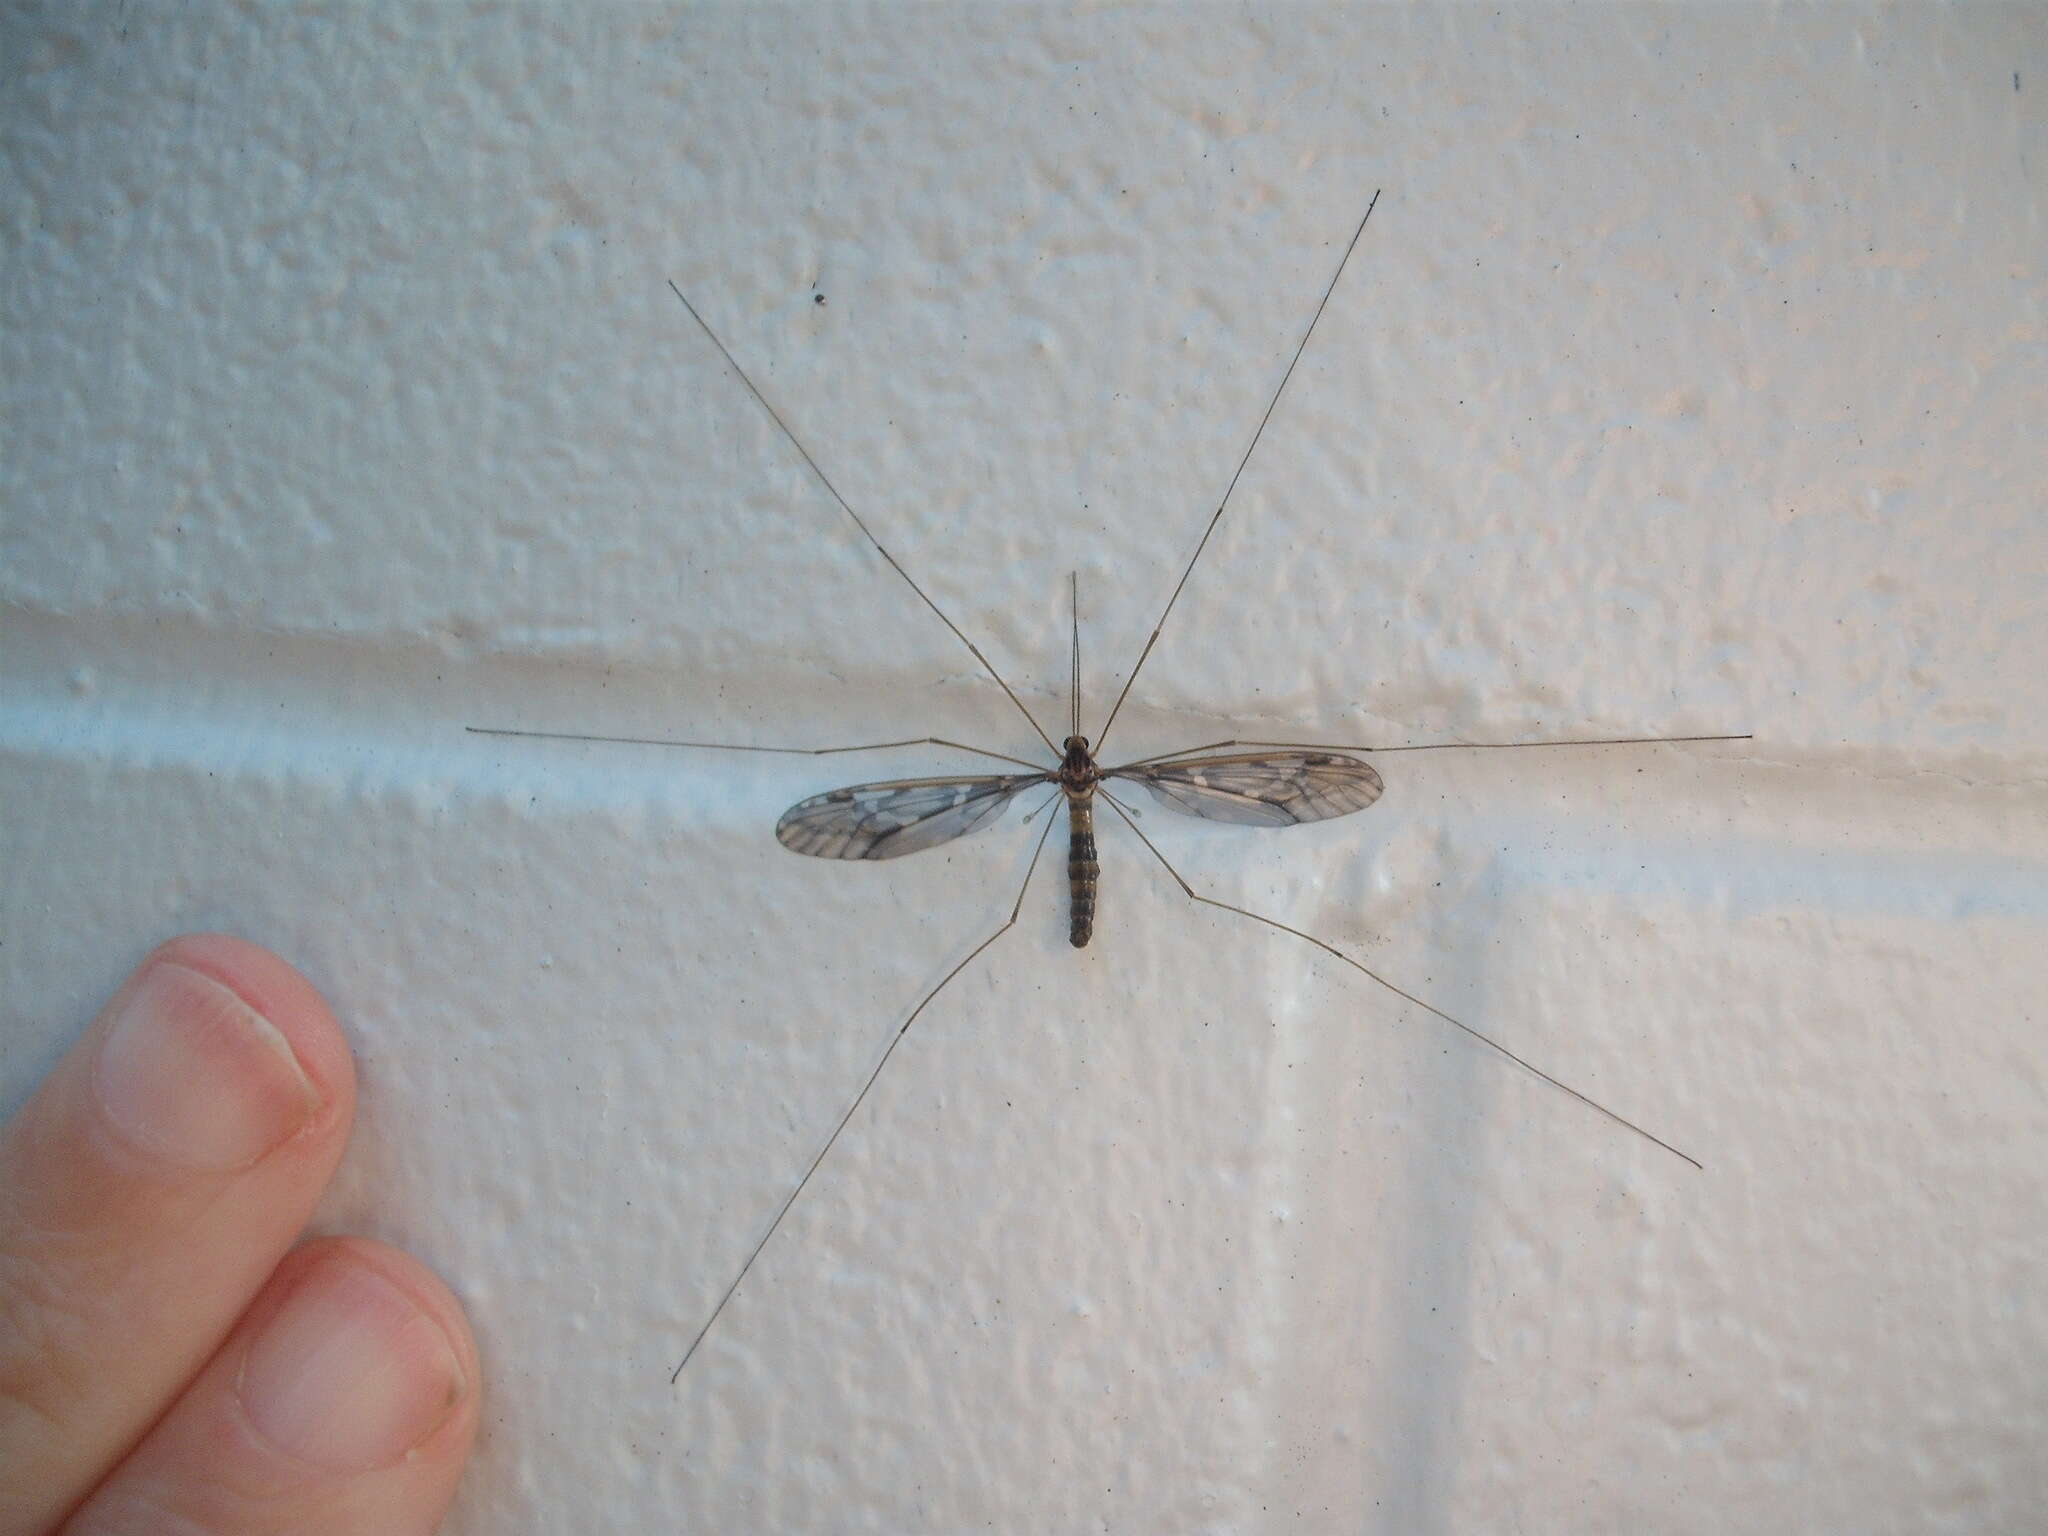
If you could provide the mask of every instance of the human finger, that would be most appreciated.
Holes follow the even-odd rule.
[[[339,1028],[315,990],[283,960],[253,945],[218,934],[175,938],[149,957],[0,1135],[0,1463],[0,1536],[46,1530],[122,1457],[213,1354],[296,1238],[341,1153],[353,1105],[353,1071]]]
[[[423,1536],[436,1529],[453,1493],[476,1426],[478,1372],[473,1343],[456,1300],[424,1266],[393,1248],[361,1239],[328,1239],[290,1253],[221,1350],[168,1413],[67,1524],[64,1536],[126,1536],[141,1532],[204,1531],[210,1536],[264,1536],[284,1532],[321,1536]]]

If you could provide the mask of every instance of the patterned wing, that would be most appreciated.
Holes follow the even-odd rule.
[[[1378,772],[1362,760],[1335,753],[1292,751],[1217,755],[1156,764],[1138,764],[1110,770],[1106,776],[1138,781],[1168,808],[1201,818],[1248,825],[1286,826],[1345,815],[1373,805],[1384,787]]]
[[[1048,782],[1050,774],[1030,774],[893,781],[835,789],[797,803],[780,818],[775,832],[784,846],[797,853],[823,858],[880,860],[914,853],[969,834],[993,820],[1017,793],[1032,785]]]

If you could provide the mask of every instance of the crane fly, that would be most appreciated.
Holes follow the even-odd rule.
[[[1026,772],[888,780],[832,789],[797,802],[777,821],[777,839],[792,852],[819,858],[874,861],[918,853],[988,828],[1018,796],[1042,787],[1049,792],[1027,821],[1063,797],[1069,820],[1070,943],[1083,948],[1092,936],[1099,875],[1093,801],[1102,798],[1189,898],[1300,938],[1641,1138],[1697,1168],[1698,1160],[1539,1068],[1494,1039],[1416,996],[1325,941],[1273,918],[1201,894],[1174,868],[1110,785],[1137,786],[1168,810],[1203,819],[1249,826],[1286,827],[1352,814],[1378,801],[1384,781],[1363,755],[1406,751],[1584,747],[1748,740],[1745,734],[1491,742],[1439,742],[1376,747],[1230,739],[1103,767],[1098,758],[1132,687],[1206,548],[1379,200],[1375,191],[1213,513],[1095,738],[1082,735],[1079,578],[1072,578],[1071,731],[1058,745],[999,671],[878,539],[679,288],[668,286],[702,332],[869,544],[974,657],[1052,754],[1053,766],[939,737],[828,747],[780,747],[470,726],[476,734],[635,745],[817,756],[913,747],[936,747],[1009,762]],[[702,1324],[670,1378],[677,1380],[861,1105],[916,1018],[962,971],[1015,925],[1055,820],[1046,819],[1008,917],[933,987],[897,1028],[875,1065]]]

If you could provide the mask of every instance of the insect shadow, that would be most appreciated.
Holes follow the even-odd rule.
[[[1322,939],[1270,917],[1200,894],[1168,861],[1109,785],[1136,785],[1169,810],[1205,819],[1250,826],[1285,827],[1351,814],[1375,804],[1385,787],[1379,773],[1359,755],[1432,750],[1567,748],[1747,740],[1749,734],[1363,746],[1228,739],[1103,767],[1099,757],[1124,703],[1207,545],[1378,203],[1374,192],[1213,514],[1095,738],[1082,735],[1078,580],[1071,582],[1073,625],[1069,733],[1059,745],[977,646],[914,580],[843,497],[790,427],[673,282],[671,291],[827,491],[886,562],[959,640],[1039,736],[1054,760],[1052,767],[938,736],[814,749],[467,726],[475,734],[635,745],[818,756],[911,747],[938,747],[1016,764],[1026,772],[891,780],[833,789],[798,802],[777,821],[777,838],[793,852],[821,858],[882,861],[936,847],[991,825],[1015,798],[1037,787],[1050,791],[1026,822],[1063,796],[1069,820],[1070,943],[1082,948],[1092,936],[1099,870],[1093,816],[1095,798],[1104,800],[1189,898],[1298,937],[1643,1139],[1698,1168],[1698,1160],[1541,1069],[1492,1038],[1402,988]],[[693,1338],[670,1379],[678,1380],[788,1213],[832,1150],[915,1020],[962,971],[1015,925],[1054,821],[1047,818],[1008,917],[940,980],[911,1010]]]

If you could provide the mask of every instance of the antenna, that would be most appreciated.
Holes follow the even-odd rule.
[[[1080,674],[1078,587],[1078,572],[1070,572],[1070,582],[1072,605],[1072,673],[1071,690],[1072,712],[1072,735],[1078,737],[1080,733]]]

